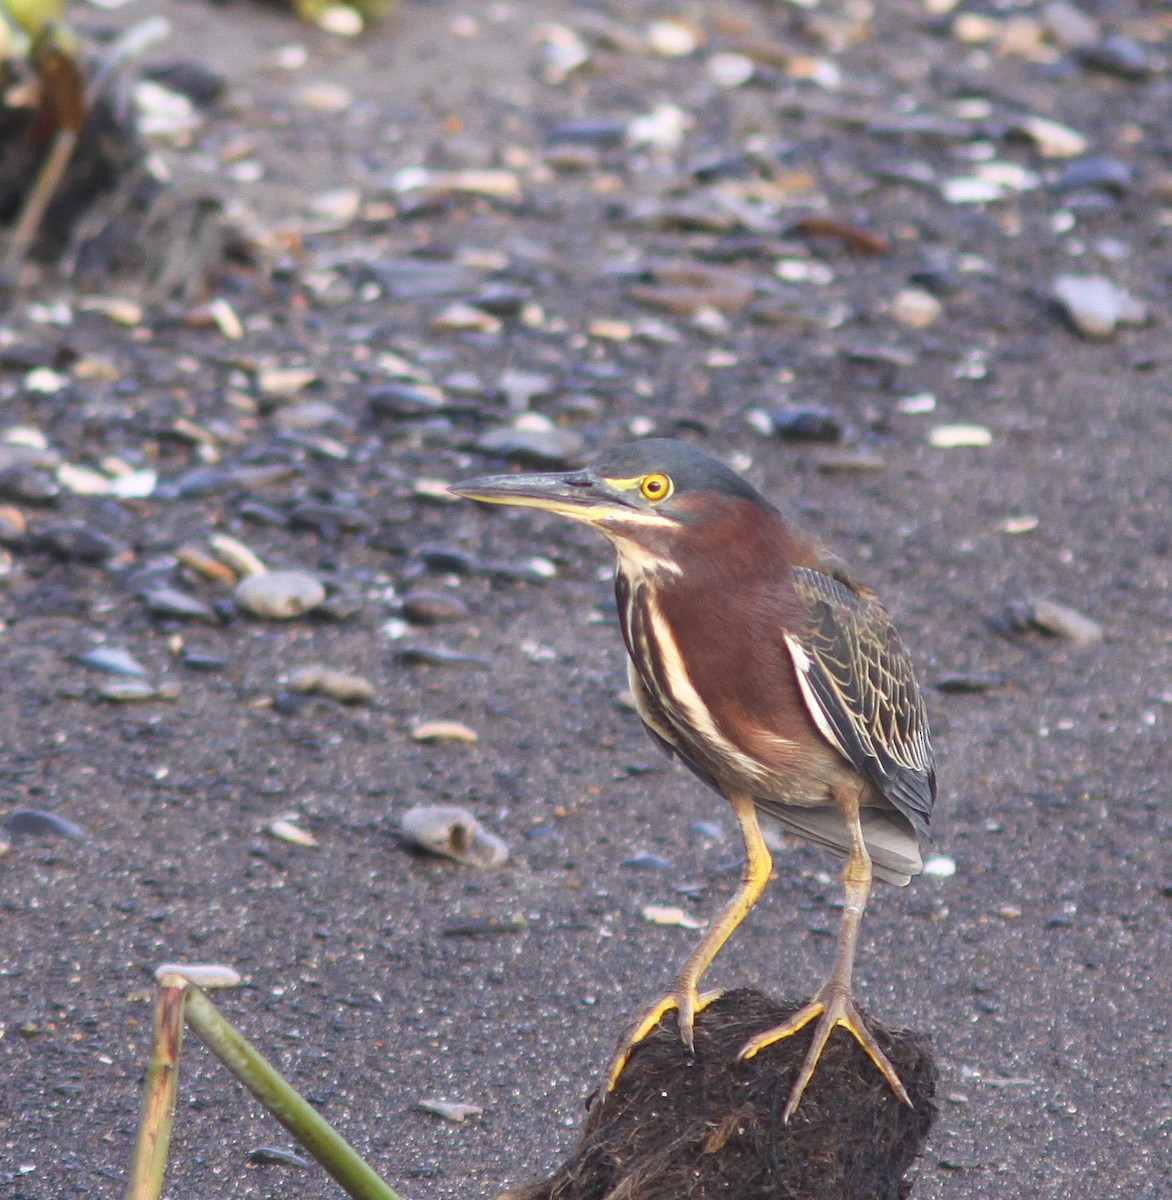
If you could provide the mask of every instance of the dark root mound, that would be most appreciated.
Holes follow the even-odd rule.
[[[914,1106],[909,1108],[897,1100],[862,1048],[843,1029],[834,1032],[790,1126],[782,1126],[781,1113],[809,1043],[809,1028],[775,1044],[745,1063],[736,1062],[737,1051],[752,1034],[783,1022],[799,1005],[780,1004],[752,990],[738,990],[721,997],[700,1014],[695,1025],[695,1057],[681,1044],[673,1013],[636,1049],[613,1093],[592,1107],[577,1152],[550,1177],[509,1193],[502,1200],[763,1200],[901,1200],[911,1192],[905,1176],[922,1149],[934,1117],[935,1067],[927,1036],[889,1030],[870,1020],[867,1024],[903,1080]]]

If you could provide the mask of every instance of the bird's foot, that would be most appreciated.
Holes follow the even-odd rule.
[[[827,986],[784,1023],[754,1036],[743,1046],[738,1055],[739,1060],[751,1058],[764,1048],[797,1032],[812,1021],[817,1020],[812,1040],[783,1112],[782,1121],[787,1124],[799,1105],[805,1090],[813,1075],[822,1052],[834,1028],[841,1025],[858,1041],[886,1080],[898,1099],[911,1107],[911,1101],[893,1066],[863,1022],[847,992]]]
[[[694,1049],[693,1030],[695,1015],[721,995],[719,989],[699,993],[695,987],[676,987],[645,1010],[628,1029],[624,1035],[606,1073],[605,1093],[612,1091],[635,1047],[657,1026],[664,1015],[674,1008],[677,1012],[678,1025],[682,1041],[690,1052]]]

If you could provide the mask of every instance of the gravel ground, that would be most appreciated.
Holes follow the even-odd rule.
[[[702,921],[732,888],[739,848],[726,806],[656,754],[628,707],[605,545],[550,518],[446,502],[438,485],[516,460],[574,460],[652,429],[719,453],[855,564],[894,612],[927,689],[942,780],[935,849],[956,871],[876,890],[860,947],[859,994],[880,1019],[932,1034],[941,1073],[941,1112],[914,1185],[918,1198],[1172,1196],[1172,819],[1169,808],[1169,234],[1172,218],[1170,18],[1158,4],[1046,5],[846,4],[410,3],[355,44],[332,39],[262,7],[138,3],[115,14],[82,9],[91,27],[167,11],[175,28],[152,60],[192,59],[225,75],[229,91],[184,140],[157,145],[175,178],[217,190],[257,251],[213,279],[206,305],[118,307],[43,278],[0,319],[3,665],[0,812],[13,846],[0,860],[5,950],[0,976],[0,1178],[13,1198],[120,1194],[130,1153],[158,962],[230,961],[246,979],[222,1007],[407,1196],[420,1200],[492,1194],[563,1157],[621,1028],[668,980],[697,933],[643,918],[652,903]],[[183,1065],[169,1194],[331,1195],[320,1170],[246,1165],[253,1148],[288,1143],[194,1043]],[[838,895],[833,860],[797,844],[777,854],[777,879],[713,970],[721,981],[799,996],[828,968]],[[244,612],[210,539],[224,534],[326,586],[324,606],[285,622]],[[484,871],[406,851],[395,831],[417,804],[462,804],[511,847],[508,865]],[[151,699],[113,699],[114,676],[76,661],[94,646],[125,649],[146,669]],[[373,684],[367,704],[294,691],[295,672],[318,663]],[[411,731],[427,719],[463,722],[479,740],[418,742]],[[454,1125],[415,1107],[434,1097],[480,1105],[484,1114]],[[318,846],[284,842],[267,830],[290,813]],[[1089,631],[1042,600],[1093,619]]]

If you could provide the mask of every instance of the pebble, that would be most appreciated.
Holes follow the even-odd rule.
[[[443,805],[437,806],[425,805],[411,808],[402,817],[400,828],[404,840],[410,845],[467,865],[488,868],[503,864],[509,857],[508,847],[502,839],[487,831],[471,813],[460,807]]]
[[[364,676],[337,670],[321,664],[311,664],[298,669],[289,676],[289,686],[293,691],[301,693],[318,693],[348,704],[368,703],[374,699],[376,692],[374,684]]]
[[[109,674],[132,677],[146,677],[147,668],[122,647],[98,646],[77,655],[77,661],[83,665]]]
[[[222,656],[187,645],[182,651],[180,657],[184,665],[193,670],[208,671],[216,671],[225,669],[229,664],[229,660]]]
[[[1004,678],[996,672],[956,672],[939,677],[932,685],[939,691],[946,694],[957,694],[978,693],[999,688],[1004,685]]]
[[[4,827],[12,837],[36,837],[81,839],[86,836],[83,827],[57,814],[43,810],[31,808],[17,808],[10,812],[3,821]]]
[[[833,410],[818,406],[788,406],[771,410],[756,410],[747,415],[751,425],[761,433],[776,436],[788,441],[803,442],[834,443],[841,440],[843,433],[842,421]]]
[[[555,427],[543,430],[522,429],[508,427],[487,431],[476,440],[475,448],[484,454],[527,465],[564,467],[572,465],[585,447],[582,437],[573,431]]]
[[[620,861],[620,866],[637,870],[660,871],[666,871],[672,868],[671,861],[660,855],[645,851],[634,854]]]
[[[367,395],[367,402],[374,415],[400,420],[412,420],[436,415],[445,409],[443,391],[430,385],[398,383],[390,383],[372,389]]]
[[[280,818],[271,822],[267,827],[270,834],[278,839],[287,843],[309,848],[316,848],[319,844],[317,839],[308,831],[295,824],[295,818]]]
[[[441,311],[432,321],[432,329],[442,332],[471,331],[492,334],[499,333],[503,326],[500,319],[485,310],[463,301],[457,301]]]
[[[1133,168],[1129,162],[1106,156],[1089,156],[1077,159],[1063,167],[1053,185],[1054,190],[1061,192],[1088,190],[1104,192],[1116,198],[1121,198],[1131,191],[1133,184]]]
[[[300,616],[321,604],[326,596],[325,588],[315,576],[301,570],[279,570],[246,577],[235,587],[234,596],[239,605],[255,615],[269,619],[286,620]]]
[[[1142,44],[1129,37],[1117,34],[1108,34],[1097,43],[1079,48],[1077,52],[1078,59],[1085,67],[1135,82],[1140,82],[1148,78],[1154,68],[1153,60]]]
[[[127,678],[110,681],[99,685],[96,690],[99,698],[116,703],[128,703],[143,702],[156,699],[175,699],[178,694],[178,687],[172,684],[155,686],[145,679],[135,679]]]
[[[436,1115],[444,1119],[457,1123],[463,1123],[468,1117],[481,1116],[484,1112],[483,1107],[474,1104],[436,1099],[422,1099],[417,1102],[416,1108],[421,1111]]]
[[[411,665],[442,666],[469,669],[491,669],[492,664],[489,659],[447,647],[414,645],[402,647],[398,653],[402,662]]]
[[[179,975],[192,984],[205,989],[209,989],[240,986],[242,979],[240,974],[229,965],[216,963],[163,963],[154,970],[154,977],[157,983],[161,983],[167,975]]]
[[[992,443],[992,433],[988,428],[974,424],[944,424],[933,427],[928,433],[928,441],[931,446],[946,449],[962,447],[986,447]]]
[[[654,904],[648,904],[642,908],[641,912],[644,919],[653,924],[679,927],[687,929],[699,929],[704,927],[705,922],[689,915],[684,909],[677,906]]]
[[[1044,158],[1073,158],[1083,154],[1088,146],[1087,138],[1076,130],[1052,119],[1032,114],[1015,119],[1012,129],[1032,142]]]
[[[98,564],[106,562],[120,554],[123,548],[106,535],[84,525],[76,524],[48,526],[37,532],[34,539],[37,547],[63,559],[90,564]]]
[[[886,460],[881,456],[866,450],[849,450],[821,452],[815,460],[816,469],[823,474],[876,473],[886,469]]]
[[[422,743],[438,741],[453,741],[468,744],[474,743],[479,739],[476,731],[459,722],[448,720],[433,720],[419,723],[411,731],[412,740]]]
[[[891,305],[891,315],[895,321],[908,328],[920,330],[927,328],[939,321],[944,312],[943,305],[931,292],[920,288],[904,288],[894,298]]]
[[[420,590],[408,593],[402,598],[401,609],[403,616],[412,623],[422,625],[429,625],[462,619],[468,616],[468,607],[458,596],[449,593]]]
[[[923,873],[931,877],[944,878],[952,877],[956,872],[956,861],[952,857],[942,854],[928,855],[923,864]]]
[[[1105,277],[1064,275],[1056,279],[1053,286],[1053,294],[1074,329],[1090,340],[1104,340],[1110,338],[1119,326],[1141,326],[1147,321],[1148,313],[1146,305],[1132,296],[1128,291]]]
[[[212,607],[195,597],[168,585],[157,585],[142,591],[141,596],[150,614],[162,617],[188,618],[217,621],[216,612]]]
[[[1046,599],[1028,599],[1025,603],[1028,607],[1029,620],[1032,625],[1050,634],[1064,638],[1079,646],[1087,646],[1103,642],[1104,630],[1100,623],[1071,607]]]
[[[0,498],[20,503],[37,504],[47,504],[56,499],[60,492],[60,485],[48,473],[31,466],[16,465],[0,470]]]
[[[277,1147],[261,1146],[252,1150],[247,1157],[247,1163],[254,1165],[275,1165],[307,1168],[312,1165],[308,1160],[297,1154]]]

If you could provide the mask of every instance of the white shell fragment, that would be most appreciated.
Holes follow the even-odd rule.
[[[955,875],[957,866],[955,859],[943,854],[930,855],[924,860],[923,869],[924,874],[932,877],[947,878]]]
[[[438,1099],[420,1099],[416,1105],[417,1109],[456,1123],[463,1123],[467,1118],[483,1115],[484,1111],[483,1107],[468,1103]]]
[[[479,740],[476,731],[458,721],[444,720],[423,721],[411,730],[411,738],[417,742],[452,741],[470,744]]]
[[[933,447],[946,449],[962,447],[985,447],[990,445],[992,441],[991,431],[983,426],[972,424],[947,424],[937,426],[930,430],[928,440]]]
[[[225,964],[200,963],[165,963],[156,968],[154,975],[156,982],[161,983],[167,975],[179,975],[193,985],[206,989],[238,986],[242,981],[240,974],[233,968]]]
[[[642,908],[642,915],[648,922],[660,925],[681,927],[687,929],[702,929],[705,923],[687,914],[684,909],[677,906],[649,904]]]
[[[308,831],[295,824],[293,820],[288,818],[280,818],[270,823],[268,830],[271,835],[290,844],[311,848],[317,847],[319,844],[316,838]]]
[[[411,808],[402,817],[400,828],[402,837],[408,844],[463,864],[485,868],[498,866],[507,861],[509,854],[508,847],[502,839],[487,831],[473,815],[465,809],[455,806],[437,805],[425,805]]]

